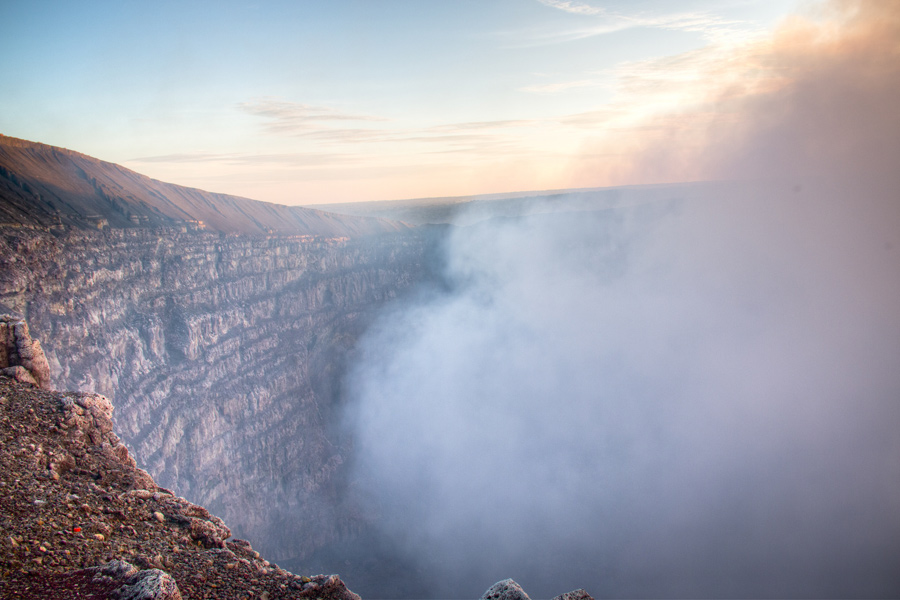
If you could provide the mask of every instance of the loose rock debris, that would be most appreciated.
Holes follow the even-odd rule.
[[[87,599],[121,598],[200,599],[317,598],[359,600],[335,575],[300,576],[286,571],[261,558],[247,541],[231,539],[227,525],[208,511],[156,485],[151,476],[139,468],[112,429],[112,404],[101,395],[43,390],[0,375],[0,598],[44,598],[50,600],[77,597]]]

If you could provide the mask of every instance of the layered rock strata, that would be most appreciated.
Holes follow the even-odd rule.
[[[11,315],[5,314],[0,316],[0,374],[6,375],[24,383],[29,383],[37,387],[48,389],[50,384],[50,370],[48,362],[39,341],[32,339],[26,322]]]
[[[118,432],[158,482],[224,516],[235,530],[278,559],[297,558],[354,532],[360,524],[354,508],[344,500],[340,471],[347,452],[334,426],[343,364],[374,311],[424,275],[427,241],[415,232],[354,239],[299,236],[245,236],[142,229],[63,233],[19,227],[0,227],[0,306],[24,316],[43,341],[54,388],[98,391],[115,401]]]

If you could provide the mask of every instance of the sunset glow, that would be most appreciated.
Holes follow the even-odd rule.
[[[882,55],[869,40],[891,43],[898,12],[894,3],[798,3],[785,0],[741,2],[684,1],[679,3],[536,0],[493,2],[200,3],[189,8],[171,2],[142,6],[111,3],[5,2],[0,8],[0,62],[9,83],[0,89],[0,133],[75,149],[166,181],[286,204],[307,204],[695,180],[731,176],[730,166],[719,162],[717,147],[759,125],[759,111],[798,83],[845,64]]]

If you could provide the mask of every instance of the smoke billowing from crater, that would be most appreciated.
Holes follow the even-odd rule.
[[[385,536],[420,567],[436,597],[476,597],[498,578],[513,577],[536,598],[583,586],[596,597],[886,597],[900,594],[900,436],[900,203],[897,199],[898,120],[886,94],[897,87],[897,9],[881,9],[889,3],[844,4],[847,31],[820,30],[798,53],[773,49],[770,57],[792,78],[769,97],[757,97],[741,107],[744,125],[725,151],[715,139],[702,159],[725,175],[773,178],[769,183],[697,185],[674,188],[669,199],[646,202],[640,190],[626,191],[614,208],[489,221],[455,230],[446,240],[446,285],[386,314],[363,342],[359,359],[348,380],[359,483],[379,512]],[[845,58],[892,51],[866,78]],[[835,149],[820,150],[818,134],[827,134]],[[788,97],[775,115],[760,109]],[[779,160],[773,149],[784,149],[790,159]]]

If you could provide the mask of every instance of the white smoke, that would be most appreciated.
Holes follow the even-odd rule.
[[[623,209],[490,223],[458,230],[448,242],[450,291],[388,314],[366,340],[351,385],[358,402],[352,406],[361,477],[382,508],[385,529],[426,563],[442,593],[462,597],[510,575],[539,597],[586,585],[599,595],[703,595],[886,594],[897,590],[892,568],[900,550],[900,442],[892,432],[900,417],[900,258],[884,245],[896,239],[897,229],[857,235],[852,208],[807,191],[775,188],[745,190],[719,186],[695,191],[702,197],[632,210]]]
[[[877,145],[869,162],[855,136],[854,165],[837,170],[833,151],[818,163],[812,152],[795,159],[800,167],[763,169],[776,126],[769,118],[765,127],[748,132],[729,154],[715,156],[734,175],[742,161],[753,165],[753,175],[777,177],[768,183],[681,186],[668,201],[642,202],[639,189],[626,192],[616,208],[489,221],[455,230],[446,241],[446,288],[431,291],[385,315],[364,341],[348,384],[353,400],[347,412],[357,448],[356,477],[381,515],[384,534],[418,562],[436,597],[476,597],[494,581],[512,576],[534,597],[547,597],[582,586],[597,597],[893,597],[900,592],[900,435],[900,207],[897,176],[882,153],[895,146]],[[835,131],[820,101],[823,128],[815,129],[799,103],[779,112],[794,152],[809,147],[816,132]],[[888,106],[878,94],[896,86],[892,81],[866,89],[875,99],[857,110]],[[847,97],[840,80],[831,80],[837,99]],[[896,132],[896,118],[887,116],[884,125]]]

